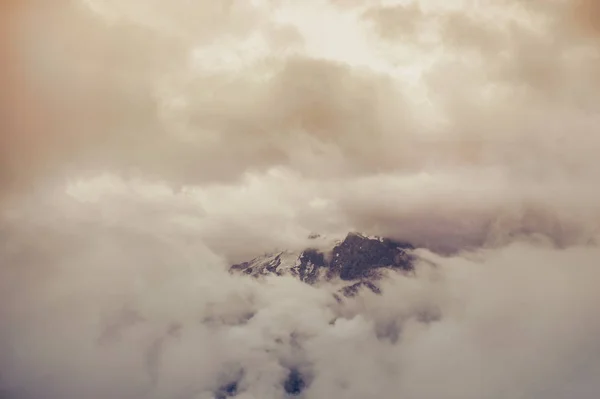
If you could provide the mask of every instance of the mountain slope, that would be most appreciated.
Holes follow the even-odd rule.
[[[413,248],[410,244],[395,241],[387,238],[371,237],[356,233],[350,233],[341,241],[334,244],[333,248],[326,251],[314,248],[308,248],[300,252],[284,251],[263,255],[252,260],[231,266],[230,272],[246,274],[256,278],[272,275],[291,275],[308,284],[313,284],[323,281],[339,280],[353,283],[344,287],[340,292],[345,296],[354,296],[360,288],[367,287],[378,294],[379,290],[374,282],[380,278],[383,270],[411,271],[414,267],[414,256],[410,253]]]

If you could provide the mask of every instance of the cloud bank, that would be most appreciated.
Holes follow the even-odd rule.
[[[598,300],[600,196],[595,175],[599,168],[600,10],[592,0],[528,2],[515,0],[463,1],[290,1],[212,2],[109,0],[33,1],[2,4],[0,54],[7,68],[0,70],[2,126],[0,134],[0,236],[0,397],[33,399],[128,398],[210,398],[235,392],[239,398],[283,398],[292,374],[302,375],[305,398],[597,398],[600,363]],[[340,305],[325,287],[318,289],[284,277],[261,282],[229,275],[226,266],[274,249],[303,247],[310,232],[341,236],[352,229],[414,242],[425,260],[414,277],[389,277],[380,296],[365,293]]]

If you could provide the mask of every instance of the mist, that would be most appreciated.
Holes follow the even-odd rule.
[[[350,1],[316,0],[297,2],[280,0],[211,2],[110,0],[27,1],[0,5],[0,84],[0,185],[0,397],[34,399],[133,398],[224,398],[233,383],[238,398],[286,398],[284,386],[291,372],[303,375],[305,398],[596,398],[600,392],[600,322],[599,263],[600,191],[597,184],[600,107],[600,10],[595,1]],[[228,274],[228,266],[274,250],[306,248],[310,233],[341,238],[351,230],[412,242],[420,259],[413,276],[390,274],[381,282],[382,295],[368,292],[336,302],[333,285],[311,286],[289,277],[252,278]]]

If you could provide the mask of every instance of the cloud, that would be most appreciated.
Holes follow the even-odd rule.
[[[413,171],[438,166],[446,169],[463,166],[504,168],[518,174],[580,174],[596,166],[592,154],[598,81],[595,45],[569,34],[574,25],[559,5],[538,6],[497,2],[491,8],[440,8],[429,2],[402,4],[391,9],[372,6],[355,15],[354,9],[316,3],[303,7],[294,20],[284,2],[245,7],[239,4],[191,7],[180,1],[169,5],[97,2],[43,9],[32,8],[28,15],[45,39],[27,40],[22,54],[28,86],[34,90],[38,110],[27,119],[40,120],[41,127],[21,150],[28,161],[11,169],[16,176],[24,168],[40,163],[39,172],[51,170],[111,170],[145,175],[188,184],[239,179],[247,169],[262,171],[281,165],[321,178],[378,172]],[[306,23],[315,9],[327,15],[331,23],[318,29],[346,33],[319,43]],[[396,41],[380,40],[379,31],[417,24],[412,33]],[[530,146],[537,147],[536,162],[531,162]],[[7,146],[17,146],[16,138],[8,139]]]
[[[0,27],[12,34],[0,36],[0,53],[8,67],[1,72],[0,112],[7,116],[0,134],[1,183],[0,222],[0,386],[13,398],[210,398],[235,392],[241,398],[285,398],[285,387],[304,385],[304,397],[501,398],[597,398],[599,365],[597,272],[600,192],[596,185],[598,167],[598,20],[595,2],[497,0],[478,6],[430,0],[415,2],[254,1],[250,2],[83,1],[3,3]],[[335,287],[312,287],[286,277],[260,281],[228,275],[226,266],[275,249],[302,249],[314,231],[335,238],[353,229],[414,242],[424,260],[414,277],[389,276],[380,296],[366,292],[340,305],[331,294]]]
[[[415,277],[393,277],[384,283],[382,297],[368,292],[339,305],[326,287],[314,288],[290,278],[275,278],[262,282],[225,273],[226,261],[203,245],[202,233],[205,222],[183,223],[183,216],[191,212],[185,197],[152,194],[151,199],[131,192],[109,200],[82,202],[64,195],[15,213],[4,224],[10,234],[4,242],[0,312],[4,321],[0,343],[4,387],[26,397],[79,398],[91,395],[145,397],[204,397],[235,381],[241,397],[283,397],[286,377],[296,368],[306,380],[306,397],[323,398],[343,393],[349,397],[402,395],[406,397],[500,397],[523,395],[534,398],[559,398],[571,392],[582,398],[593,397],[599,387],[592,371],[599,369],[596,339],[600,325],[597,315],[597,247],[577,246],[561,250],[549,244],[526,242],[447,257],[420,250],[420,255],[438,265],[420,264]]]
[[[596,2],[587,0],[580,0],[572,3],[571,8],[572,12],[571,14],[574,18],[575,25],[579,28],[579,32],[582,33],[597,37],[598,33],[600,33],[600,9]]]

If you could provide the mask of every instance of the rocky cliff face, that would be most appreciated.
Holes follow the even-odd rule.
[[[335,243],[333,247],[325,251],[314,248],[308,248],[298,253],[285,251],[265,255],[243,263],[231,266],[230,271],[234,273],[242,273],[255,277],[271,275],[291,275],[308,284],[314,284],[322,281],[339,280],[351,283],[340,290],[341,294],[345,296],[354,296],[361,288],[365,287],[377,293],[380,292],[375,283],[383,270],[391,269],[401,271],[409,271],[413,269],[414,256],[410,253],[413,248],[410,244],[400,242],[385,238],[371,237],[356,233],[349,233],[343,241]]]

